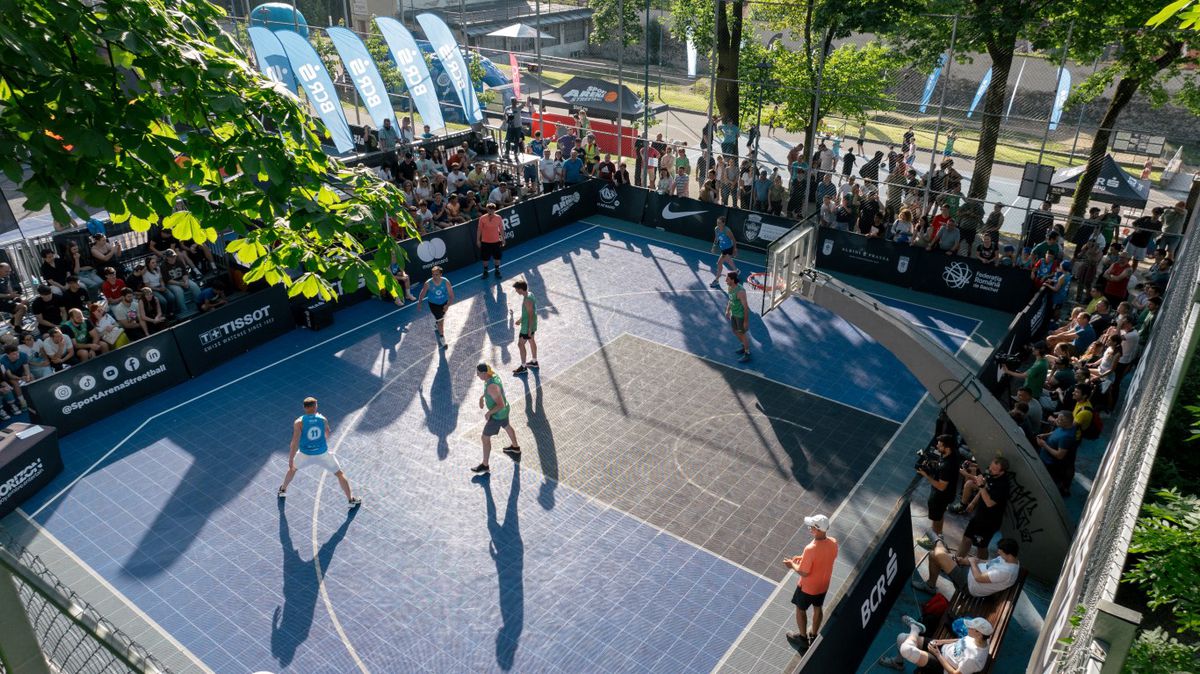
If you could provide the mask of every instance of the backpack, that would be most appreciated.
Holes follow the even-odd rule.
[[[949,601],[944,595],[937,593],[921,606],[921,614],[922,622],[927,625],[935,625],[949,608]]]
[[[1099,415],[1094,409],[1090,403],[1087,403],[1085,408],[1092,413],[1092,422],[1087,428],[1083,429],[1081,435],[1082,439],[1091,440],[1098,439],[1102,433],[1104,425],[1102,420]]]

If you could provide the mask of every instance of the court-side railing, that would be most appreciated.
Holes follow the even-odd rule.
[[[23,611],[27,626],[31,628],[36,643],[16,644],[28,654],[40,651],[48,667],[42,668],[35,659],[26,659],[19,663],[10,662],[5,653],[13,654],[12,640],[21,638],[20,629],[7,629],[0,639],[0,670],[13,673],[43,671],[79,674],[167,674],[169,670],[56,577],[39,557],[14,540],[7,531],[0,529],[0,581],[6,584],[3,594],[8,598],[15,589],[20,607],[3,605],[3,611]],[[14,613],[5,621],[17,618]]]

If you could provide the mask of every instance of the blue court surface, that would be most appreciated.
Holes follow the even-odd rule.
[[[538,385],[571,379],[559,418],[541,418],[541,432],[581,439],[570,461],[587,461],[587,439],[623,433],[631,452],[639,451],[639,431],[589,423],[592,382],[619,397],[640,370],[611,361],[606,346],[625,335],[668,348],[725,377],[753,375],[811,394],[890,429],[904,420],[924,391],[894,358],[860,331],[820,309],[796,299],[751,324],[755,360],[735,363],[735,341],[723,320],[724,295],[708,289],[714,255],[586,223],[579,223],[506,251],[504,283],[479,280],[477,268],[451,274],[458,300],[447,313],[448,351],[438,352],[429,311],[374,300],[343,310],[327,331],[298,331],[62,440],[67,471],[23,510],[216,672],[706,672],[715,666],[775,589],[781,570],[733,562],[716,544],[620,508],[583,482],[559,481],[556,458],[528,451],[519,467],[496,451],[491,479],[471,481],[468,469],[480,459],[477,362],[491,362],[505,380],[518,437],[529,438],[537,411],[524,403]],[[304,396],[315,395],[334,428],[332,443],[365,507],[349,516],[335,478],[302,470],[283,504],[274,497],[285,467],[291,426]],[[508,373],[519,362],[513,322],[520,300],[510,286],[523,277],[540,300],[539,376],[526,387]],[[879,298],[956,352],[977,326],[976,320],[898,300]],[[789,476],[779,496],[801,498],[805,488]],[[847,493],[840,487],[820,500],[834,508]],[[646,370],[641,385],[673,374]],[[862,448],[868,463],[878,447]]]

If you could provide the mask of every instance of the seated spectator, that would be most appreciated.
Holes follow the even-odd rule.
[[[97,264],[104,265],[113,265],[121,255],[122,250],[119,243],[109,241],[104,233],[98,233],[93,236],[90,250],[92,258]]]
[[[168,315],[172,315],[179,311],[179,307],[172,306],[171,301],[172,296],[168,291],[160,265],[157,257],[151,256],[145,259],[145,269],[141,277],[145,284],[143,288],[148,288],[153,291],[161,305],[165,308]]]
[[[907,244],[911,242],[913,231],[912,212],[907,209],[901,209],[896,220],[892,225],[890,238],[897,243],[903,244]]]
[[[71,240],[67,245],[65,261],[63,260],[69,274],[77,278],[80,283],[89,291],[97,290],[102,283],[94,267],[89,264],[83,256],[79,244]]]
[[[143,260],[135,263],[132,272],[125,280],[127,287],[137,292],[146,286],[145,278],[146,266],[145,261]]]
[[[488,196],[487,203],[496,204],[498,208],[503,208],[512,205],[515,201],[515,196],[508,184],[501,182],[494,187]]]
[[[23,323],[28,307],[22,299],[22,295],[20,283],[12,272],[12,267],[8,263],[0,262],[0,312],[12,314],[12,322],[15,328],[20,329]]]
[[[186,241],[179,240],[176,249],[181,260],[190,274],[192,270],[206,269],[211,271],[216,269],[212,252],[207,245],[192,240]]]
[[[39,329],[46,330],[56,327],[66,319],[66,315],[59,299],[55,297],[50,286],[43,285],[38,288],[38,296],[31,302],[30,309],[36,319]]]
[[[118,323],[115,317],[107,311],[105,305],[100,302],[92,302],[89,306],[88,319],[93,326],[93,332],[98,337],[98,341],[107,345],[110,350],[126,346],[130,341],[122,325]]]
[[[942,224],[940,228],[935,228],[932,239],[926,249],[932,251],[936,249],[947,255],[956,255],[961,242],[961,235],[954,220],[947,218]],[[946,207],[943,209],[949,211]]]
[[[19,413],[14,397],[14,390],[10,384],[0,380],[0,412],[0,420],[7,421],[11,419],[11,416]],[[12,415],[6,410],[12,410]]]
[[[91,300],[89,292],[81,286],[79,278],[72,274],[66,278],[66,285],[58,299],[61,305],[65,310],[78,309],[83,310]]]
[[[221,281],[214,280],[209,286],[201,290],[196,299],[197,307],[200,312],[208,312],[225,305],[227,301],[225,287]]]
[[[918,577],[912,581],[913,587],[926,593],[937,593],[937,579],[944,573],[948,576],[956,590],[966,589],[972,597],[984,598],[1006,590],[1017,582],[1020,568],[1018,557],[1019,546],[1015,540],[1003,537],[997,544],[997,556],[986,561],[973,557],[952,554],[939,539],[927,561],[928,581]]]
[[[25,333],[22,337],[18,348],[22,354],[26,356],[32,375],[36,380],[53,374],[54,370],[44,352],[41,339],[40,341],[34,333]]]
[[[458,194],[451,194],[444,208],[445,220],[448,225],[454,225],[462,223],[467,219],[463,217],[461,205]]]
[[[476,194],[472,191],[468,191],[466,198],[462,204],[462,215],[465,221],[473,220],[479,217],[482,213],[482,208],[478,201]]]
[[[104,276],[104,281],[101,287],[101,292],[108,302],[112,303],[120,300],[122,293],[126,286],[125,282],[118,276],[116,270],[112,267],[106,267],[103,272]]]
[[[9,344],[4,347],[4,354],[0,359],[0,368],[3,372],[5,382],[12,388],[16,403],[12,410],[14,415],[28,410],[28,406],[22,392],[22,386],[33,382],[34,378],[28,356],[21,352],[17,345]]]
[[[162,269],[166,288],[172,294],[177,311],[181,317],[187,316],[194,312],[187,312],[186,293],[190,293],[194,302],[200,290],[199,285],[189,276],[189,270],[183,261],[181,256],[172,251],[167,251]]]
[[[124,330],[129,339],[137,339],[144,336],[138,316],[135,300],[135,293],[131,288],[126,288],[122,291],[120,300],[110,304],[110,311],[117,322]]]
[[[897,645],[900,655],[889,658],[881,657],[878,664],[896,670],[903,670],[906,661],[918,666],[918,672],[947,672],[953,674],[975,674],[982,671],[987,664],[988,658],[987,638],[993,634],[993,627],[985,618],[971,617],[966,619],[967,635],[958,639],[930,640],[920,636],[925,630],[925,626],[907,616],[903,616],[910,630],[897,636]]]
[[[65,336],[60,328],[55,326],[48,331],[46,339],[42,341],[42,348],[52,368],[57,372],[79,361],[77,360],[74,350],[72,340]]]
[[[659,168],[658,177],[655,190],[659,195],[667,195],[671,194],[674,188],[674,180],[667,168]]]
[[[997,265],[1000,251],[998,244],[993,240],[992,236],[989,232],[985,232],[972,244],[971,257],[984,264]]]
[[[1011,370],[1006,364],[1002,366],[1003,372],[1016,381],[1024,381],[1024,386],[1029,387],[1033,398],[1040,398],[1049,370],[1049,363],[1047,358],[1048,350],[1046,343],[1040,341],[1034,343],[1031,347],[1034,362],[1024,371],[1019,372]]]
[[[66,279],[70,272],[52,247],[42,251],[42,262],[39,271],[43,284],[49,287],[55,296],[61,295],[66,283]]]
[[[432,216],[432,224],[437,228],[442,229],[449,225],[449,223],[445,209],[446,201],[441,193],[435,193],[432,200],[428,205],[429,212]]]
[[[1054,348],[1061,344],[1069,343],[1073,345],[1076,353],[1083,353],[1097,337],[1096,333],[1091,324],[1091,315],[1078,306],[1072,312],[1072,319],[1061,328],[1047,336],[1046,341],[1049,347]]]
[[[420,235],[428,235],[433,229],[434,221],[434,217],[426,200],[421,200],[418,204],[417,212],[413,216],[414,222]]]
[[[451,170],[447,177],[447,184],[448,190],[452,193],[460,193],[466,190],[468,182],[467,174],[462,171],[458,162],[451,165]]]
[[[148,336],[168,326],[169,321],[163,309],[161,302],[155,293],[147,286],[141,290],[136,307],[136,313],[141,333]]]
[[[95,331],[95,326],[88,321],[81,310],[73,308],[68,311],[68,318],[60,326],[64,334],[71,338],[76,356],[80,362],[85,362],[96,356],[106,353],[109,349],[109,345],[103,341]]]
[[[1018,266],[1018,262],[1014,246],[1010,244],[1005,244],[1001,249],[1000,255],[997,261],[997,266],[1011,268]]]
[[[930,223],[932,230],[931,235],[936,238],[942,227],[953,219],[948,205],[942,205],[937,215],[933,217]]]
[[[1034,265],[1037,261],[1032,255],[1032,247],[1023,247],[1016,261],[1015,267],[1026,270],[1032,270]]]

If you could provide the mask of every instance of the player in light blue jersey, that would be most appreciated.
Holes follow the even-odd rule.
[[[279,498],[286,498],[287,488],[299,469],[306,466],[312,466],[327,469],[336,476],[348,500],[348,507],[352,509],[361,505],[361,499],[353,496],[350,484],[334,452],[329,450],[328,440],[331,430],[327,418],[317,412],[317,398],[308,397],[303,400],[304,414],[295,420],[293,426],[293,434],[290,446],[289,467],[278,493]]]
[[[740,273],[736,266],[735,258],[737,251],[736,239],[726,223],[726,218],[722,216],[717,218],[714,233],[713,251],[721,251],[716,263],[715,276],[709,287],[717,290],[720,286],[720,280],[727,266],[732,273]]]

